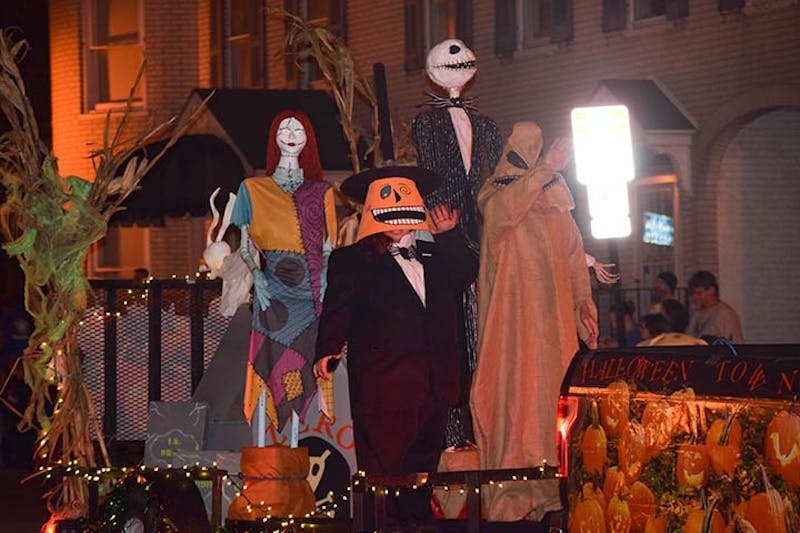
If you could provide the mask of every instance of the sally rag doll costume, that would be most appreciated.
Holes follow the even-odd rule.
[[[255,293],[253,300],[253,319],[244,399],[245,415],[250,420],[264,386],[268,387],[267,411],[280,432],[293,411],[303,418],[316,390],[312,367],[318,320],[322,305],[327,257],[336,234],[336,221],[333,188],[324,181],[311,122],[303,112],[293,110],[280,113],[271,123],[267,153],[267,176],[244,179],[239,189],[232,219],[243,231],[242,249],[247,249],[246,242],[250,238],[259,250],[261,267],[254,271]],[[245,255],[245,260],[253,265],[253,259]]]

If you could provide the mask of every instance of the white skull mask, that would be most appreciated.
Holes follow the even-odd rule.
[[[432,81],[452,94],[459,95],[461,90],[474,76],[476,72],[476,59],[474,53],[459,39],[449,39],[439,43],[432,48],[427,55],[426,68],[428,75]]]
[[[307,141],[306,132],[301,122],[292,116],[281,121],[278,128],[276,141],[279,147],[282,156],[297,157],[305,146]]]

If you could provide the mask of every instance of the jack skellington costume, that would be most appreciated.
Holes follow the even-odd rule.
[[[449,39],[434,46],[427,55],[426,70],[432,82],[446,91],[447,97],[432,95],[429,104],[432,108],[421,113],[414,119],[412,127],[413,141],[417,149],[419,166],[432,171],[442,177],[443,181],[435,191],[425,196],[426,206],[447,205],[462,212],[458,223],[474,253],[479,253],[480,231],[476,204],[478,191],[484,179],[492,172],[500,157],[502,149],[502,140],[498,126],[491,118],[478,114],[473,107],[471,100],[462,98],[462,89],[476,74],[476,61],[474,53],[461,40]],[[461,319],[463,326],[461,333],[465,361],[462,365],[465,371],[463,391],[468,391],[470,376],[475,367],[477,356],[477,296],[474,283],[462,294]],[[453,409],[449,415],[446,442],[447,446],[463,446],[471,436],[472,431],[466,396],[461,407]]]

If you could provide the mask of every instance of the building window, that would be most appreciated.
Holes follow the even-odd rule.
[[[347,38],[346,9],[346,0],[285,0],[284,5],[285,10],[298,16],[311,25],[325,28],[346,42]],[[287,85],[302,89],[309,89],[322,79],[322,75],[315,61],[307,60],[298,66],[294,57],[287,57],[286,68]]]
[[[465,42],[468,46],[472,46],[472,0],[405,0],[404,4],[405,70],[416,70],[424,67],[426,54],[431,47],[444,40],[451,38],[458,38]]]
[[[689,5],[688,0],[634,0],[630,3],[625,0],[603,0],[603,10],[602,27],[605,32],[625,29],[646,21],[657,19],[676,20],[687,17],[689,12]]]
[[[633,3],[633,10],[632,17],[634,22],[657,17],[663,17],[665,14],[665,4],[664,0],[635,0]]]
[[[150,269],[149,242],[150,229],[143,227],[121,227],[112,225],[108,227],[105,237],[91,246],[87,258],[87,275],[92,278],[132,278],[136,269]]]
[[[498,56],[503,57],[511,57],[515,51],[545,44],[571,41],[573,36],[572,27],[572,0],[496,0],[495,5],[495,49]]]
[[[84,88],[85,110],[90,111],[96,109],[125,105],[143,60],[141,26],[141,14],[139,0],[84,0],[83,6],[85,43],[84,54]],[[144,78],[136,88],[133,101],[142,104],[144,96]]]
[[[250,88],[265,88],[265,68],[264,21],[265,13],[262,0],[211,0],[210,19],[210,68],[212,84],[217,87]]]

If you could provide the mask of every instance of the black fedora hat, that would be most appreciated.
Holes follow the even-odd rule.
[[[414,182],[420,194],[424,196],[432,192],[439,186],[441,179],[436,173],[416,166],[387,166],[364,170],[347,178],[341,185],[341,192],[360,203],[365,201],[370,184],[379,179],[397,177],[410,179]]]

